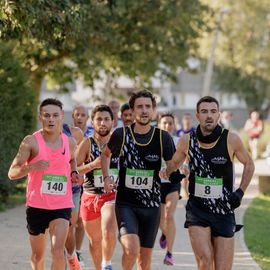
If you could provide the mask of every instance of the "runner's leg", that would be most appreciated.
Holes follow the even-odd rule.
[[[198,270],[214,270],[214,253],[211,238],[211,231],[210,227],[190,226],[189,226],[188,230],[191,243],[195,256],[197,262],[198,268]]]
[[[65,265],[64,250],[65,244],[67,237],[69,225],[69,221],[65,219],[59,218],[50,222],[49,227],[49,231],[51,239],[51,245],[52,263],[51,270],[55,270],[64,269]]]

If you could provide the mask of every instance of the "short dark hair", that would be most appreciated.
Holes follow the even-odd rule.
[[[132,110],[134,108],[135,100],[142,97],[149,98],[151,99],[153,108],[157,107],[156,106],[156,100],[152,93],[149,91],[145,89],[137,92],[132,93],[132,94],[129,100],[129,105]]]
[[[53,105],[58,106],[61,110],[63,109],[63,105],[61,101],[57,99],[53,98],[48,98],[44,100],[43,100],[40,105],[39,107],[39,111],[41,111],[42,107],[49,105]]]
[[[219,110],[219,102],[214,97],[210,96],[206,96],[202,97],[197,103],[196,108],[197,113],[199,112],[199,108],[200,104],[204,102],[209,103],[216,103]]]
[[[169,112],[162,112],[164,113],[160,113],[158,117],[158,123],[160,123],[161,119],[165,117],[170,117],[174,120],[172,121],[175,121],[175,117],[173,113]]]
[[[130,109],[130,107],[128,103],[126,103],[122,105],[120,109],[121,113],[121,114],[125,111]]]
[[[101,112],[105,111],[109,113],[111,117],[112,121],[113,119],[113,114],[111,108],[107,105],[103,104],[101,105],[97,105],[92,111],[91,116],[91,120],[93,120],[97,112]]]

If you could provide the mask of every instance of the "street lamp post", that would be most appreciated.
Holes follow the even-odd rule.
[[[206,71],[204,77],[203,87],[202,92],[202,96],[206,96],[210,94],[211,78],[212,80],[213,69],[215,54],[215,50],[217,46],[218,38],[224,15],[225,14],[229,12],[229,9],[224,7],[223,7],[220,12],[220,15],[217,24],[217,26],[214,32],[213,37],[210,54],[207,64]]]

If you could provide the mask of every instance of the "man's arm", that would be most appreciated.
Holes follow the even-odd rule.
[[[187,156],[188,144],[188,139],[186,135],[184,135],[184,136],[180,138],[177,144],[176,151],[173,156],[171,160],[167,161],[166,162],[167,167],[166,170],[166,175],[168,176],[182,165],[185,161]]]
[[[115,187],[115,183],[113,183],[111,178],[110,177],[109,172],[111,157],[112,153],[115,156],[119,156],[123,142],[124,138],[124,128],[117,128],[112,134],[108,143],[106,147],[102,152],[101,157],[101,166],[104,182],[104,188],[105,192],[111,192]]]
[[[70,137],[69,138],[70,154],[70,165],[71,171],[77,171],[77,164],[75,156],[76,144],[76,142],[74,138]]]
[[[69,137],[70,155],[70,163],[71,175],[71,179],[72,183],[74,183],[82,185],[83,183],[83,177],[79,175],[78,171],[77,170],[77,164],[75,156],[75,151],[77,147],[75,139],[71,137]]]
[[[86,162],[88,160],[90,151],[90,140],[89,138],[85,138],[80,144],[77,148],[75,153],[78,169],[78,170],[81,176],[97,168],[100,168],[100,157],[97,158],[93,161],[89,163],[85,164],[83,163]]]
[[[233,133],[229,133],[229,145],[233,152],[232,152],[237,158],[244,166],[241,180],[239,188],[241,188],[243,192],[245,192],[252,178],[254,171],[255,168],[254,163],[252,159],[247,151],[243,145],[242,141],[241,140],[238,135]]]
[[[23,140],[20,145],[18,152],[11,165],[8,174],[8,178],[9,176],[10,180],[14,180],[19,179],[24,177],[32,170],[46,170],[49,166],[49,162],[44,160],[40,160],[35,163],[27,164],[26,164],[32,157],[33,159],[32,154],[35,144],[35,140],[33,136],[31,135],[27,135]]]
[[[109,175],[109,170],[110,164],[111,152],[107,145],[106,148],[102,151],[101,156],[101,165],[102,173],[104,181],[104,188],[105,192],[110,192],[112,191],[114,187],[113,186],[114,183],[111,182],[111,179]]]
[[[82,142],[84,137],[83,134],[83,133],[80,128],[76,127],[72,127],[70,128],[71,130],[72,136],[73,136],[78,146],[81,142]]]

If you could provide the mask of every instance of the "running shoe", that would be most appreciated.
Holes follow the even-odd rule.
[[[102,267],[102,270],[112,270],[112,265],[108,265],[104,267]]]
[[[81,267],[84,267],[85,265],[84,260],[81,253],[82,252],[76,251],[76,254]]]
[[[166,236],[163,234],[162,234],[159,241],[160,247],[163,249],[165,249],[167,245]]]
[[[163,262],[164,262],[165,265],[174,265],[172,256],[170,257],[167,255],[166,255]]]
[[[68,261],[70,270],[81,270],[81,266],[80,266],[77,256],[74,255],[70,257],[69,256]]]

